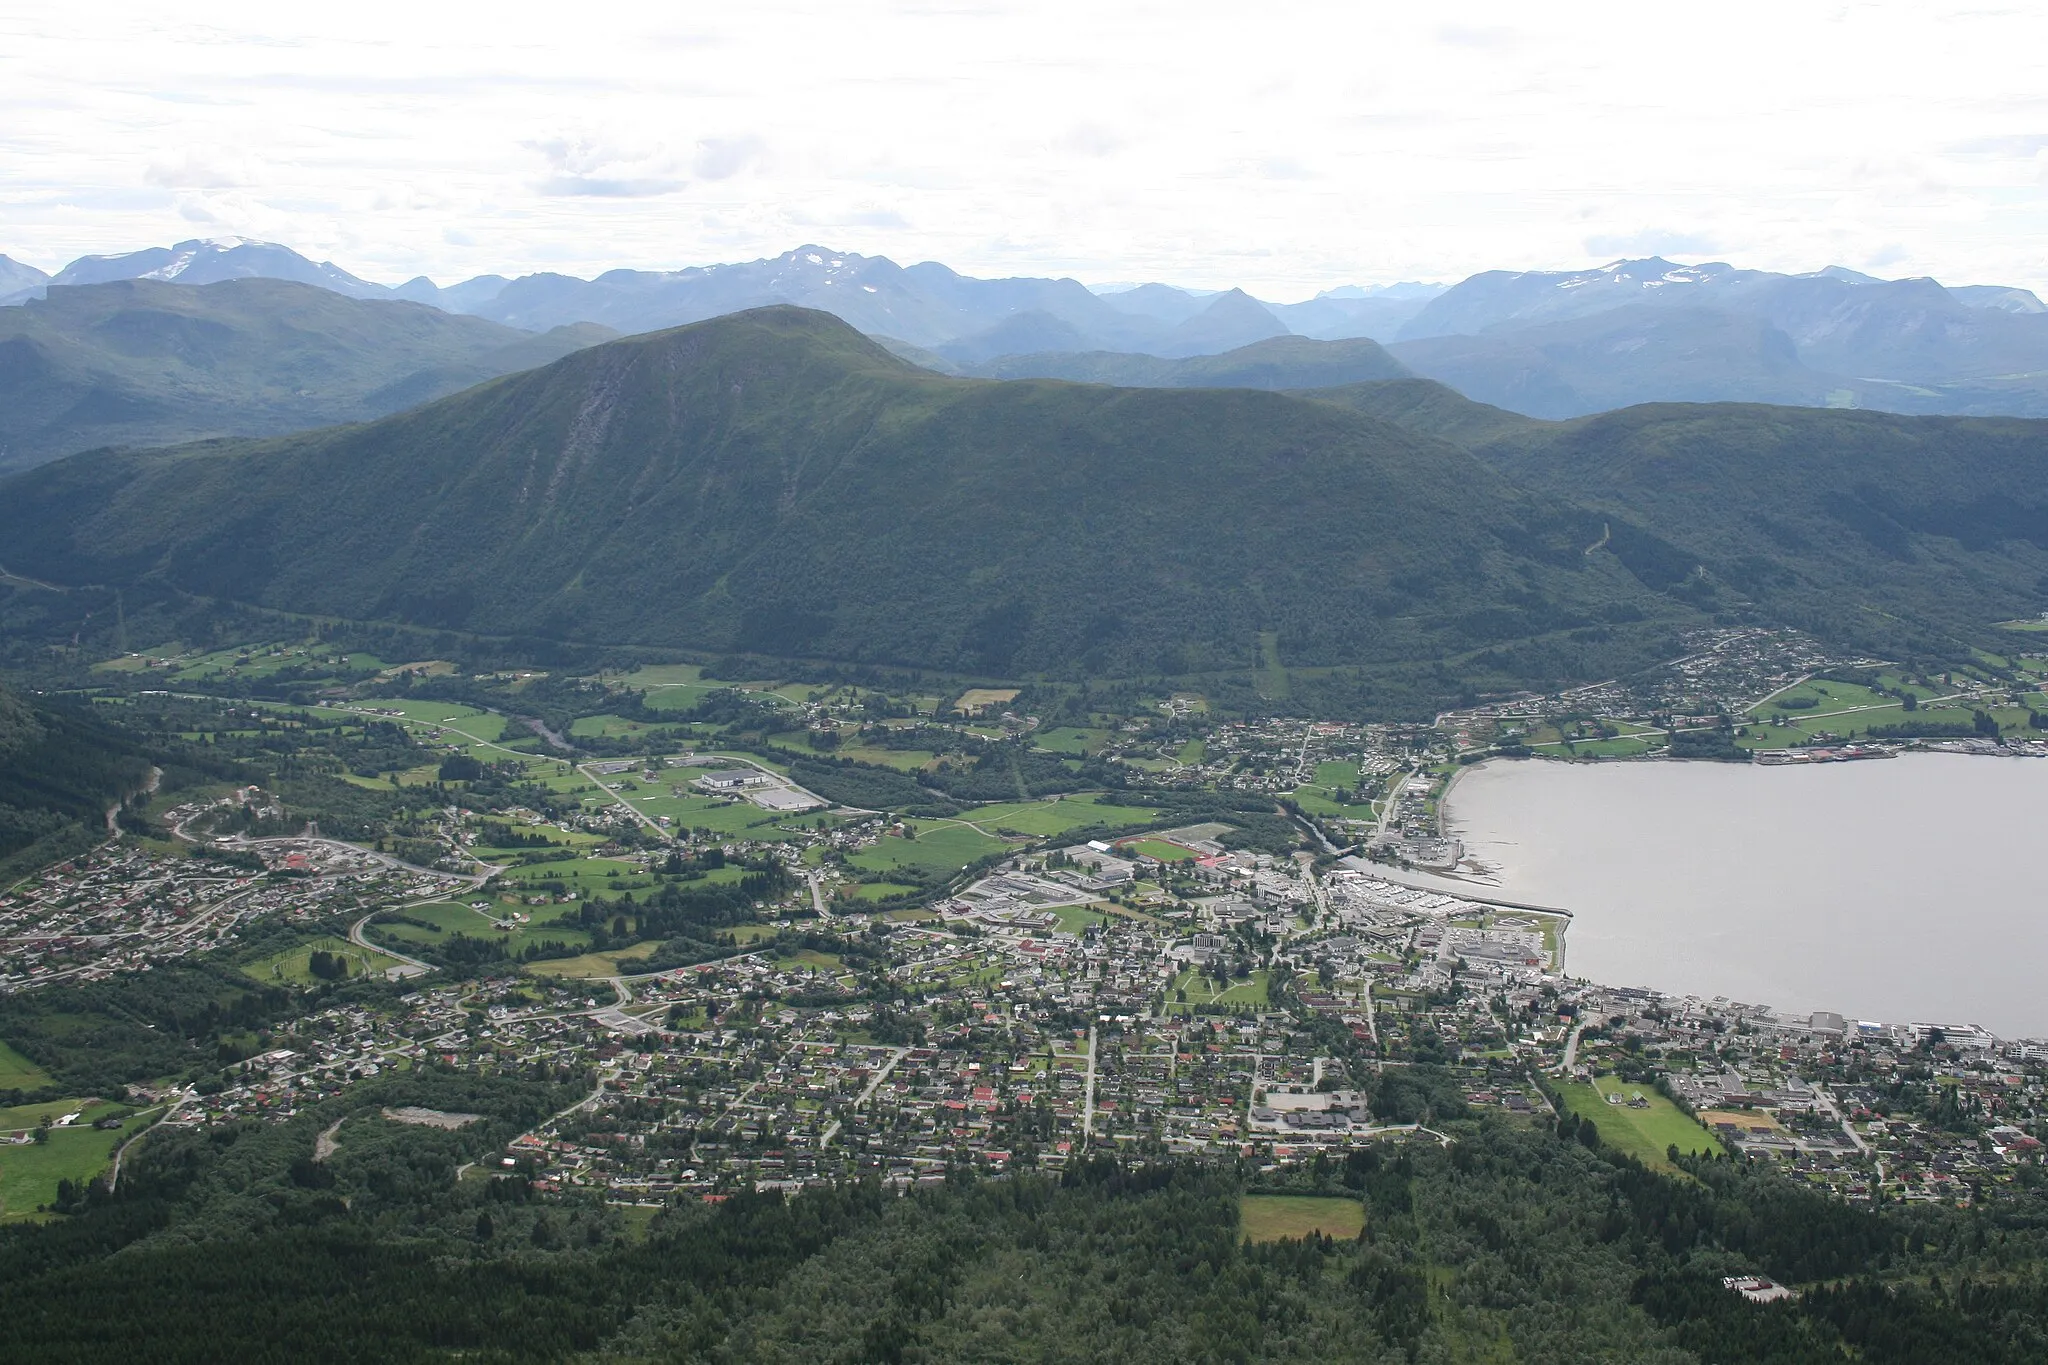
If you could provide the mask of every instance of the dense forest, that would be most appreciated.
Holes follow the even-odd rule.
[[[0,1352],[10,1359],[308,1360],[1059,1361],[1181,1362],[1542,1360],[1560,1362],[1874,1362],[1878,1365],[2019,1365],[2048,1351],[2042,1191],[1993,1212],[1850,1210],[1762,1168],[1701,1159],[1666,1177],[1542,1123],[1450,1121],[1450,1141],[1384,1145],[1279,1171],[1181,1163],[1158,1154],[1078,1159],[1063,1172],[988,1179],[963,1170],[903,1197],[870,1181],[646,1210],[535,1195],[519,1170],[459,1175],[535,1119],[579,1094],[588,1078],[510,1067],[494,1075],[426,1071],[370,1081],[283,1124],[151,1132],[129,1155],[118,1191],[70,1191],[69,1217],[0,1231]],[[1366,1225],[1356,1240],[1246,1241],[1239,1211],[1244,1194],[1289,1193],[1363,1202]],[[1738,1272],[1820,1283],[1797,1300],[1752,1305],[1719,1284]],[[483,1115],[457,1131],[398,1124],[379,1115],[402,1103]],[[334,1155],[318,1160],[313,1137],[340,1119]]]

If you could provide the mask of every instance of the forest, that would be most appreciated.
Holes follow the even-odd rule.
[[[310,1360],[1045,1361],[1197,1362],[1530,1360],[2019,1365],[2048,1352],[2043,1190],[1992,1211],[1849,1209],[1761,1167],[1695,1158],[1663,1176],[1541,1121],[1445,1120],[1446,1140],[1379,1145],[1281,1170],[1180,1162],[1157,1152],[1077,1158],[1062,1171],[983,1178],[964,1168],[904,1196],[868,1181],[648,1209],[534,1194],[521,1172],[479,1163],[525,1125],[579,1093],[588,1078],[508,1065],[491,1074],[423,1070],[369,1081],[286,1122],[149,1133],[129,1157],[118,1191],[75,1191],[67,1218],[0,1230],[0,1352],[10,1359]],[[1240,1211],[1245,1195],[1301,1194],[1363,1204],[1365,1230],[1355,1239],[1247,1240]],[[1722,1288],[1721,1276],[1751,1272],[1819,1285],[1795,1300],[1755,1305]],[[454,1131],[390,1122],[381,1112],[403,1103],[476,1113],[482,1119]],[[316,1157],[314,1136],[340,1120],[332,1156]]]

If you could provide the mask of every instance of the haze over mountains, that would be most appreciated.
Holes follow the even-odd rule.
[[[1996,286],[1945,287],[1929,279],[1886,281],[1837,267],[1801,275],[1644,259],[1578,272],[1484,272],[1453,286],[1337,287],[1303,303],[1266,303],[1235,289],[1212,294],[1153,284],[1092,290],[1073,279],[974,279],[933,262],[911,265],[808,245],[766,260],[666,271],[612,270],[590,280],[557,274],[479,277],[443,288],[424,278],[386,287],[276,245],[231,239],[78,259],[52,277],[0,257],[0,301],[37,298],[49,288],[137,278],[192,285],[255,277],[289,280],[363,300],[410,301],[532,332],[591,322],[621,334],[651,331],[781,302],[830,312],[919,362],[955,374],[1090,376],[1128,385],[1167,382],[1145,376],[1184,373],[1141,362],[1110,364],[1107,355],[1187,360],[1290,335],[1321,341],[1379,340],[1405,370],[1444,381],[1472,398],[1535,416],[1559,418],[1654,401],[1748,401],[1924,413],[2048,415],[2048,309],[2028,290]]]

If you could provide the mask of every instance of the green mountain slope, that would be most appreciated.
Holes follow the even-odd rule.
[[[75,451],[106,445],[159,445],[221,435],[267,435],[383,416],[505,373],[541,365],[612,334],[589,324],[540,335],[415,304],[351,299],[312,285],[246,278],[197,287],[142,279],[50,290],[48,299],[0,309],[0,468],[20,468]]]
[[[1751,599],[1774,615],[1873,650],[1946,645],[1986,623],[2040,612],[2048,603],[2048,421],[1993,418],[1905,417],[1874,413],[1723,404],[1643,406],[1562,423],[1503,430],[1474,442],[1475,452],[1506,476],[1658,532],[1704,573],[1714,592],[1695,601]]]
[[[26,872],[82,850],[105,837],[105,812],[147,785],[151,765],[124,740],[72,708],[38,704],[0,688],[0,888]]]
[[[1453,388],[1431,379],[1406,378],[1343,385],[1304,392],[1301,396],[1341,406],[1415,432],[1470,447],[1540,432],[1552,424],[1467,398]]]
[[[1198,388],[1236,387],[1275,390],[1304,389],[1406,377],[1410,372],[1378,343],[1366,338],[1325,341],[1289,335],[1266,339],[1220,354],[1174,359],[1157,356],[1104,351],[1004,355],[972,369],[971,373],[994,378],[1050,378],[1133,387]]]
[[[1145,390],[950,379],[914,369],[826,314],[776,307],[605,345],[372,425],[273,440],[79,456],[17,477],[0,490],[0,535],[11,570],[67,583],[159,580],[192,592],[297,610],[503,633],[906,663],[997,673],[1073,669],[1122,674],[1247,666],[1261,632],[1273,633],[1289,666],[1428,659],[1550,632],[1687,616],[1612,559],[1584,556],[1599,522],[1556,501],[1523,493],[1460,449],[1318,401],[1242,390]]]

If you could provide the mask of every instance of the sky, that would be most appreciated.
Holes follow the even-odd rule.
[[[0,0],[0,252],[51,271],[74,257],[228,234],[281,242],[374,280],[681,266],[772,256],[804,242],[989,275],[1070,275],[1088,282],[1157,280],[1293,300],[1339,284],[1458,279],[1481,269],[1577,268],[1650,253],[1788,271],[1840,264],[1885,275],[2048,288],[2048,7],[1998,4],[1642,3],[1388,4],[1373,0],[1089,0],[668,4],[125,4]]]

